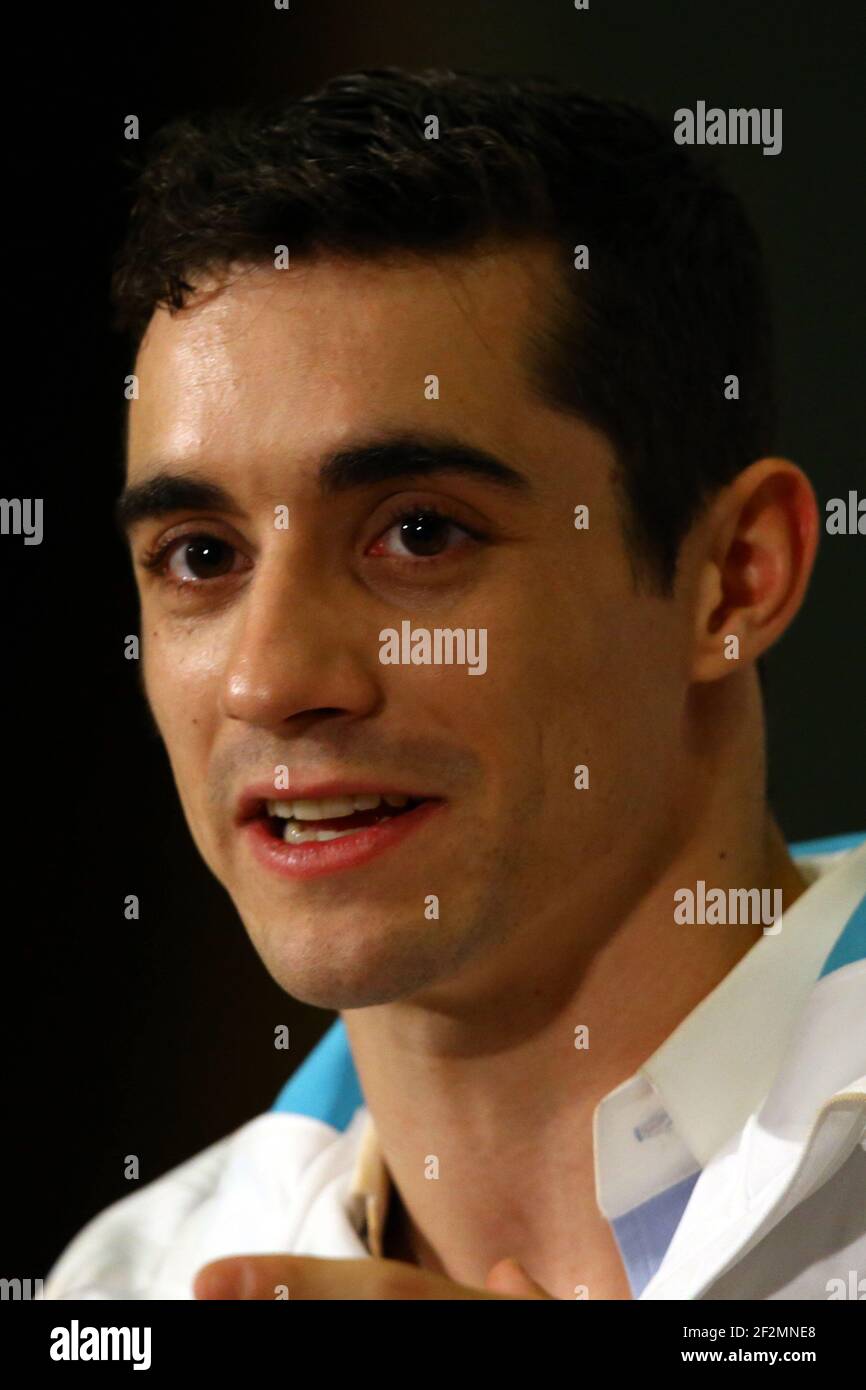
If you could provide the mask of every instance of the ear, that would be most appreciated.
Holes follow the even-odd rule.
[[[801,606],[814,565],[819,535],[819,510],[813,487],[801,469],[785,458],[765,458],[744,469],[713,503],[699,527],[704,558],[699,564],[692,680],[705,682],[717,680],[756,661],[786,630]]]

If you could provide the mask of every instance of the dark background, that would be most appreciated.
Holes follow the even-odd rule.
[[[558,75],[600,95],[629,99],[669,119],[680,105],[783,107],[783,151],[775,158],[749,147],[720,150],[729,180],[745,200],[765,243],[775,295],[782,411],[781,449],[809,471],[822,502],[865,484],[862,364],[863,223],[854,206],[864,164],[861,7],[805,0],[698,2],[592,0],[589,12],[575,12],[572,0],[293,0],[287,13],[262,0],[215,8],[180,0],[176,6],[114,6],[103,17],[38,8],[29,25],[4,18],[5,384],[3,496],[45,498],[45,537],[40,547],[2,536],[2,761],[6,811],[2,848],[5,1101],[0,1276],[40,1277],[87,1218],[132,1189],[122,1176],[123,1155],[137,1153],[146,1182],[263,1110],[333,1017],[289,1000],[265,973],[227,896],[198,859],[181,814],[163,750],[148,724],[122,638],[137,629],[134,589],[110,515],[118,488],[125,344],[109,332],[108,270],[125,216],[123,117],[138,114],[143,133],[189,107],[241,100],[254,93],[301,94],[336,72],[392,64]],[[866,689],[862,617],[866,539],[825,536],[806,609],[767,662],[772,798],[790,840],[866,828],[866,757],[861,736]],[[273,1050],[277,1022],[291,1025],[291,1053]],[[141,895],[141,921],[124,920],[127,893]]]

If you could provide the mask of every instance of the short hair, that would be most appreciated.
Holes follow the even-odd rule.
[[[613,448],[624,531],[637,576],[642,570],[664,594],[672,591],[680,545],[709,498],[751,462],[772,450],[776,416],[768,294],[759,243],[738,198],[724,185],[711,157],[675,144],[672,126],[624,102],[600,100],[546,79],[384,68],[337,77],[301,99],[187,115],[157,131],[135,176],[133,209],[112,281],[117,326],[131,333],[137,346],[156,307],[183,308],[197,275],[240,262],[274,262],[275,247],[286,244],[293,258],[335,253],[363,258],[469,250],[489,240],[542,239],[559,249],[563,266],[525,352],[529,376],[542,400],[601,429]],[[588,247],[588,269],[576,269],[577,246]],[[725,390],[730,375],[738,377],[738,399]],[[430,116],[439,121],[438,139],[427,136]]]

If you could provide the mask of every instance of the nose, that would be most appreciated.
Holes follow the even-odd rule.
[[[335,578],[309,580],[310,566],[303,580],[283,563],[262,564],[240,600],[223,678],[222,703],[226,717],[274,730],[301,716],[342,714],[357,717],[373,712],[381,699],[377,634],[357,611],[350,611],[354,596],[351,586],[341,586]]]

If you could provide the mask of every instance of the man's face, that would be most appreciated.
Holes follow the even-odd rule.
[[[140,598],[144,681],[195,843],[233,901],[268,971],[290,994],[321,1007],[348,1008],[398,1000],[496,999],[518,979],[559,983],[563,953],[585,949],[594,927],[632,888],[671,829],[679,782],[688,625],[678,604],[635,590],[614,490],[612,451],[602,435],[535,398],[525,367],[526,344],[547,300],[553,268],[547,253],[534,247],[383,265],[320,258],[283,272],[256,267],[177,314],[155,313],[136,362],[140,396],[131,405],[128,485],[187,474],[223,490],[205,501],[161,491],[163,513],[139,519],[130,532]],[[429,803],[365,831],[287,847],[264,803],[322,786],[407,793]],[[406,623],[433,635],[445,629],[486,635],[486,671],[463,664],[383,664],[381,632]],[[412,473],[411,440],[481,450],[523,475],[525,488],[454,470]],[[398,439],[384,476],[349,470],[318,477],[334,455]],[[166,545],[161,567],[145,569],[141,560]],[[588,507],[589,527],[575,529],[577,506]],[[587,765],[589,786],[575,789],[577,766]]]

